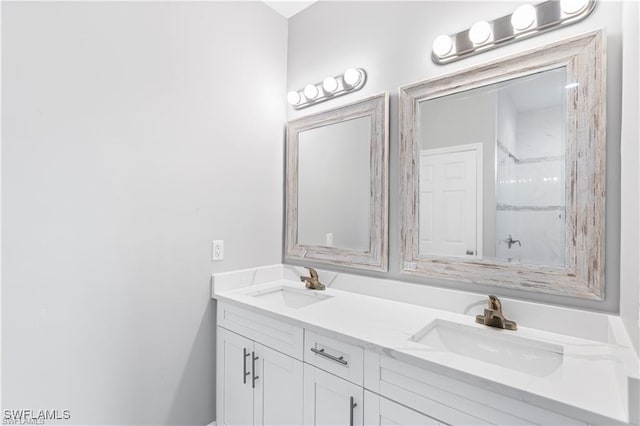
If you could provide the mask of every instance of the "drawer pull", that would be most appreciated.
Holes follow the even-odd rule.
[[[255,361],[259,359],[259,357],[255,355],[255,352],[252,352],[252,373],[253,371],[252,380],[252,388],[256,389],[255,388],[256,380],[260,377],[255,374]]]
[[[355,403],[354,398],[352,395],[350,398],[350,421],[349,425],[352,426],[354,426],[354,408],[357,407],[357,403]]]
[[[249,355],[250,355],[246,348],[243,348],[243,384],[246,384],[247,382],[247,376],[251,373],[247,371],[247,367],[246,360]]]
[[[326,352],[325,352],[324,348],[322,349],[317,349],[312,347],[310,350],[317,355],[319,355],[338,363],[339,363],[346,366],[348,363],[344,358],[343,356],[337,357]]]

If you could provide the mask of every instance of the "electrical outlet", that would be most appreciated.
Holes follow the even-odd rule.
[[[224,258],[224,241],[222,240],[214,240],[212,246],[212,260],[223,260]]]
[[[329,247],[333,247],[333,233],[327,233],[326,236],[326,246]]]

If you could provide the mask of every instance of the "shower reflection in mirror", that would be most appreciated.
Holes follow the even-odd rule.
[[[421,255],[428,255],[490,259],[523,264],[539,264],[563,267],[566,263],[566,190],[565,173],[566,91],[575,89],[578,85],[567,81],[566,68],[556,68],[531,75],[420,102],[419,107],[419,249]]]

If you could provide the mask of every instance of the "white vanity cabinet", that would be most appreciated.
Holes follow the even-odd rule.
[[[364,391],[362,387],[306,363],[304,369],[304,426],[333,426],[337,425],[352,426],[363,426]]]
[[[304,424],[309,426],[332,425],[363,426],[363,395],[363,373],[364,351],[360,346],[337,340],[309,330],[305,330],[304,349]]]
[[[482,387],[478,384],[471,384],[363,347],[359,341],[329,333],[330,337],[311,328],[307,329],[286,320],[280,320],[226,303],[218,303],[217,367],[217,425],[290,425],[329,426],[435,425],[506,424],[513,425],[548,424],[577,425],[585,423],[551,411]]]
[[[217,360],[218,366],[217,387],[218,395],[217,402],[218,424],[225,425],[253,425],[254,388],[252,386],[251,367],[249,358],[254,349],[254,342],[218,326],[217,331]]]
[[[363,375],[364,351],[362,347],[339,340],[334,339],[318,333],[306,329],[304,341],[304,359],[305,363],[310,364],[362,387],[364,382]]]
[[[542,409],[522,401],[504,396],[495,392],[476,386],[370,351],[365,351],[365,388],[382,396],[412,409],[427,416],[437,422],[427,424],[470,425],[496,424],[503,425],[586,425],[584,423],[548,410]],[[382,402],[380,411],[399,412],[399,410],[390,408],[387,402]],[[413,424],[400,422],[399,424]]]
[[[237,425],[301,425],[303,420],[303,364],[301,360],[267,346],[265,343],[289,350],[291,354],[300,354],[302,349],[302,329],[291,325],[221,303],[218,307],[217,348],[217,425]],[[242,331],[247,337],[237,333]]]
[[[437,420],[369,391],[365,391],[364,396],[364,424],[368,426],[386,426],[390,425],[421,426],[444,425]]]

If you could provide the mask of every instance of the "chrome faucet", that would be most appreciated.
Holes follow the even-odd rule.
[[[309,289],[318,290],[325,290],[325,284],[320,283],[317,271],[310,267],[304,267],[309,270],[310,277],[300,276],[300,280],[305,283],[305,287]]]
[[[502,312],[502,304],[496,295],[489,295],[488,308],[484,308],[484,315],[476,315],[476,323],[498,328],[509,330],[517,330],[517,322],[509,320],[505,318]]]
[[[511,234],[509,234],[507,239],[503,240],[508,244],[508,248],[511,249],[512,245],[514,245],[516,242],[520,247],[521,245],[521,244],[520,240],[515,240],[513,239]]]

